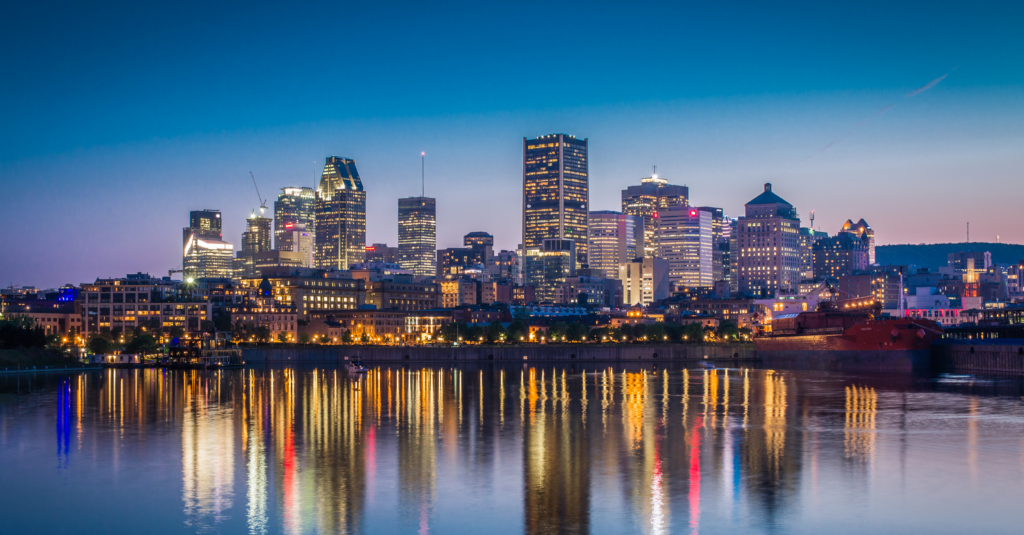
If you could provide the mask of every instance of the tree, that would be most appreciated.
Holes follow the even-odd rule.
[[[717,334],[720,339],[728,341],[738,339],[739,335],[739,329],[735,320],[725,320],[720,323]]]
[[[370,339],[369,335],[365,332],[363,332],[360,337],[360,342],[364,344],[368,344],[370,343]]]
[[[179,338],[184,335],[185,332],[183,327],[178,326],[174,326],[169,328],[169,335],[173,338]]]
[[[619,328],[617,333],[616,340],[627,341],[632,338],[633,334],[633,326],[629,324],[622,324]]]
[[[684,326],[683,333],[684,341],[692,343],[697,343],[703,341],[703,332],[704,332],[702,324],[698,322],[690,323]]]
[[[635,341],[642,341],[647,335],[647,326],[643,324],[637,324],[632,326],[632,336],[631,338]]]
[[[298,340],[300,344],[308,344],[310,341],[310,336],[307,332],[303,332],[299,334]]]
[[[568,325],[562,322],[555,322],[550,325],[549,330],[549,336],[552,341],[564,341],[566,334],[568,330]]]
[[[89,351],[94,354],[106,354],[112,350],[112,343],[107,339],[98,335],[94,335],[88,342],[87,346]]]
[[[0,321],[0,347],[6,348],[31,347],[44,347],[46,344],[46,337],[42,328],[35,325],[35,322],[31,318],[23,316],[17,316],[8,320]]]
[[[350,330],[345,330],[345,331],[342,335],[342,342],[345,344],[352,344],[353,342],[353,338],[352,334]]]
[[[513,321],[506,330],[506,339],[515,343],[528,341],[529,335],[529,329],[525,322],[517,319],[518,320]]]
[[[577,342],[584,340],[587,336],[589,329],[586,325],[576,322],[569,324],[565,335],[568,341]]]
[[[270,341],[271,337],[271,331],[269,327],[264,325],[257,327],[254,331],[254,335],[257,341],[257,342],[266,343]]]
[[[500,322],[494,321],[487,327],[485,336],[488,343],[497,343],[502,341],[506,334],[506,331]]]
[[[465,332],[461,334],[464,341],[478,342],[484,335],[484,329],[474,324],[467,326]]]
[[[663,323],[656,323],[647,326],[646,335],[649,341],[659,343],[666,341],[667,332]]]
[[[126,346],[125,349],[125,353],[136,354],[150,354],[158,352],[159,346],[156,339],[151,335],[144,333],[134,337]],[[107,351],[101,352],[94,352],[95,353],[104,353]]]
[[[515,313],[514,311],[513,317],[515,320],[519,320],[526,324],[529,319],[529,310],[524,306],[516,308]]]
[[[287,335],[282,332],[277,335],[278,342],[283,343],[287,342]]]

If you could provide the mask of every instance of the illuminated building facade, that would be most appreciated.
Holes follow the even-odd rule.
[[[380,243],[376,243],[365,248],[366,262],[372,263],[395,264],[399,264],[400,253],[398,247],[390,247],[386,244]]]
[[[621,265],[643,255],[643,218],[612,211],[592,211],[589,216],[588,235],[588,262],[590,269],[595,270],[605,277],[616,278]]]
[[[221,213],[216,210],[191,211],[189,226],[183,229],[183,280],[205,278],[224,278],[233,276],[232,267],[234,255],[233,244],[223,241],[221,227]]]
[[[673,289],[677,286],[687,288],[709,288],[713,286],[713,213],[703,209],[675,206],[659,212],[659,225],[656,236],[658,245],[657,257],[667,260],[669,264],[669,284]]]
[[[712,281],[715,282],[725,280],[725,274],[727,267],[723,263],[726,259],[720,244],[724,242],[727,243],[731,229],[730,229],[722,208],[710,207],[697,207],[698,210],[705,211],[711,214],[711,233],[712,255]]]
[[[533,139],[523,139],[523,245],[526,257],[540,255],[545,239],[570,240],[574,242],[576,260],[584,264],[587,260],[589,178],[588,141],[563,134],[553,134]],[[524,271],[526,285],[538,283],[544,278],[544,273],[536,270]]]
[[[398,199],[398,218],[399,262],[403,269],[411,270],[417,276],[430,277],[435,276],[436,272],[435,252],[436,248],[436,202],[434,198],[420,197]]]
[[[621,192],[622,210],[625,214],[642,217],[644,234],[643,245],[644,256],[655,256],[657,249],[656,239],[657,213],[661,210],[677,206],[689,207],[688,187],[668,184],[667,180],[660,177],[655,173],[650,177],[642,178],[640,186],[630,186]]]
[[[300,319],[308,319],[310,314],[314,312],[355,309],[364,304],[366,295],[365,281],[353,279],[348,272],[338,271],[330,271],[286,267],[275,270],[271,269],[263,270],[265,277],[271,285],[275,301],[284,305],[294,305]],[[262,278],[242,279],[240,285],[242,289],[257,289],[262,282]]]
[[[256,265],[256,256],[262,253],[268,253],[272,251],[271,234],[272,219],[258,216],[253,212],[246,220],[246,229],[242,235],[242,246],[235,263],[236,278],[250,278],[258,276]]]
[[[840,232],[834,237],[818,240],[813,244],[814,272],[815,276],[822,279],[832,279],[851,274],[866,269],[868,264],[868,252],[867,241],[852,233],[846,232]]]
[[[212,305],[210,301],[181,294],[181,283],[153,278],[145,274],[137,274],[121,279],[98,279],[92,284],[82,284],[78,296],[82,318],[82,332],[86,334],[104,332],[119,333],[139,327],[154,329],[180,327],[189,332],[200,332],[203,321],[212,320]]]
[[[535,263],[533,270],[541,274],[536,293],[537,299],[543,303],[555,303],[557,299],[557,287],[575,274],[577,262],[576,246],[574,240],[556,239],[547,239],[542,242],[542,247],[538,255],[532,258]]]
[[[347,270],[350,264],[365,262],[366,195],[354,160],[335,156],[327,157],[314,202],[315,268]]]
[[[863,218],[856,223],[849,219],[842,227],[841,232],[846,232],[855,234],[859,238],[864,239],[867,245],[868,253],[868,263],[872,265],[876,264],[875,251],[875,238],[873,229],[869,226]]]
[[[314,226],[314,210],[315,194],[313,188],[303,187],[285,187],[274,204],[274,250],[301,253],[304,259],[301,267],[312,267],[314,263],[314,248],[315,243]]]
[[[256,296],[239,306],[233,306],[228,308],[232,325],[246,325],[257,328],[265,327],[270,331],[270,341],[296,342],[298,338],[297,334],[298,326],[297,322],[298,318],[294,303],[280,303],[275,298],[274,287],[267,278],[263,278],[257,288]]]
[[[490,281],[491,272],[489,268],[492,258],[493,236],[485,232],[472,232],[464,236],[464,248],[448,248],[437,251],[437,263],[436,276],[438,280],[451,280],[460,277],[469,271],[479,272],[475,277]]]
[[[622,286],[622,303],[626,305],[649,305],[655,301],[664,299],[670,296],[669,271],[669,262],[661,258],[651,257],[644,257],[635,259],[620,266],[619,276]]]
[[[799,291],[800,271],[799,240],[800,221],[795,208],[791,204],[772,192],[771,183],[764,185],[764,192],[745,205],[745,216],[737,220],[737,248],[738,292],[742,295],[752,295],[766,298],[784,294],[794,294]]]

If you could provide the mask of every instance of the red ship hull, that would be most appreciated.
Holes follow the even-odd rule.
[[[938,324],[929,320],[901,318],[903,319],[862,321],[844,328],[807,329],[800,325],[785,325],[787,332],[799,333],[754,338],[754,342],[760,358],[767,367],[815,369],[833,371],[924,371],[930,368],[930,349],[933,342],[942,336],[942,329]]]

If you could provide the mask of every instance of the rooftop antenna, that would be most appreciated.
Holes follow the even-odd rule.
[[[811,229],[814,230],[815,210],[811,210],[810,215],[810,217]]]
[[[421,151],[421,197],[425,197],[425,151]]]
[[[653,167],[653,175],[651,175],[655,178],[657,178],[657,167],[655,164]]]
[[[967,222],[967,243],[970,243],[969,228],[969,222]]]
[[[263,216],[267,208],[266,203],[262,198],[261,194],[259,193],[258,186],[255,179],[254,175],[250,170],[250,175],[252,176],[255,188],[257,192],[258,197],[260,201],[261,217]]]

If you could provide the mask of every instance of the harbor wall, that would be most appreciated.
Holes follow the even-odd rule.
[[[757,352],[764,368],[796,370],[809,370],[839,372],[905,372],[916,373],[929,371],[931,358],[929,350],[838,350],[768,350],[763,349]]]
[[[991,340],[942,340],[932,346],[932,368],[936,371],[971,373],[1007,373],[1024,374],[1024,339],[995,339]]]
[[[678,362],[712,360],[717,361],[757,361],[757,352],[752,344],[667,344],[649,345],[589,344],[567,345],[544,344],[527,346],[408,347],[338,346],[291,348],[243,348],[243,358],[248,364],[257,363],[345,362],[345,357],[362,359],[365,363],[386,362],[477,362],[500,361],[629,362]]]

